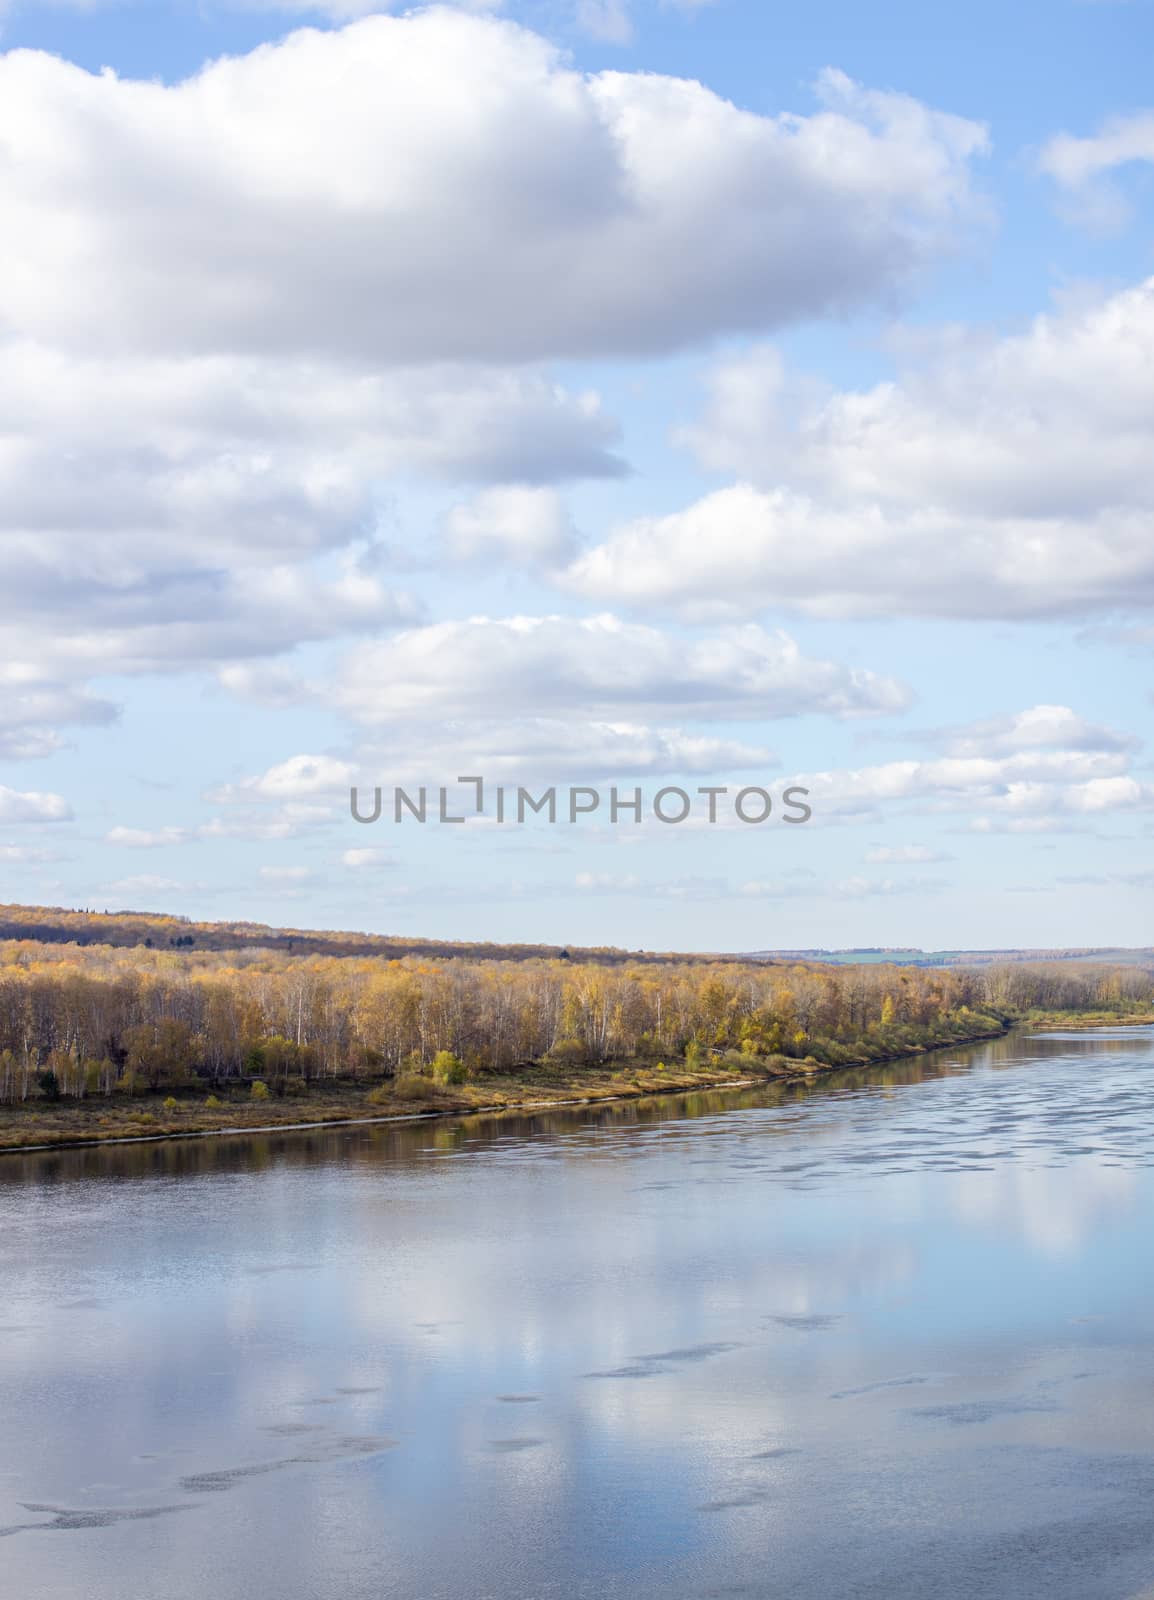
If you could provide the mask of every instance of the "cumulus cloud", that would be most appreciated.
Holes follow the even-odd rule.
[[[821,75],[814,114],[745,112],[696,82],[647,73],[578,74],[545,39],[505,21],[437,8],[398,17],[374,16],[335,32],[303,31],[243,57],[222,59],[174,86],[92,74],[50,55],[21,50],[0,58],[0,141],[19,151],[0,211],[8,244],[0,269],[1,325],[47,344],[117,352],[262,354],[394,364],[660,352],[723,332],[769,327],[886,297],[926,259],[953,245],[971,210],[970,164],[986,145],[981,127],[898,94],[865,89],[834,70]]]
[[[947,853],[922,845],[907,845],[905,846],[881,846],[873,847],[867,851],[865,858],[866,864],[928,864],[945,862],[952,859]]]
[[[145,361],[75,358],[22,341],[0,350],[0,643],[24,678],[165,670],[279,653],[303,641],[350,635],[416,619],[418,606],[377,571],[375,487],[399,470],[460,478],[613,473],[620,467],[608,447],[617,435],[591,395],[571,397],[540,375],[491,370],[447,371],[440,367],[376,376],[271,361],[211,359]],[[107,719],[113,708],[44,682],[37,691],[46,724]],[[13,753],[58,742],[47,730],[8,744]],[[20,708],[11,700],[5,717],[12,722]]]
[[[619,430],[592,393],[572,395],[538,371],[438,363],[376,370],[357,362],[295,359],[278,353],[142,356],[119,352],[95,354],[15,336],[0,349],[0,529],[15,538],[66,541],[99,532],[102,550],[88,557],[97,574],[137,561],[158,541],[187,538],[203,567],[238,560],[269,563],[313,555],[345,542],[372,522],[372,485],[403,470],[435,479],[552,481],[563,477],[612,476],[623,469],[614,452]]]
[[[936,741],[942,753],[930,759],[906,759],[857,768],[808,773],[789,780],[808,788],[815,816],[827,820],[880,819],[887,811],[957,813],[968,816],[968,831],[980,833],[1034,833],[1078,830],[1097,818],[1154,808],[1154,788],[1130,771],[1136,741],[1089,723],[1067,706],[1041,706],[924,736]],[[878,848],[866,856],[870,862],[944,859],[917,847]]]
[[[70,859],[62,853],[52,849],[6,844],[0,846],[0,862],[13,866],[26,866],[51,864]]]
[[[0,754],[18,757],[48,753],[60,744],[59,726],[110,721],[117,708],[75,685],[87,676],[189,669],[288,651],[304,641],[355,635],[418,619],[418,604],[376,570],[374,486],[401,468],[460,477],[614,472],[618,464],[607,448],[616,433],[590,396],[572,398],[538,375],[490,372],[393,374],[387,380],[217,361],[134,363],[74,361],[19,345],[0,351],[0,635],[10,689],[0,713]]]
[[[663,608],[696,617],[745,616],[784,606],[822,617],[864,614],[1016,618],[1078,615],[1154,604],[1154,411],[1149,402],[1154,346],[1154,278],[1137,287],[1040,317],[1024,333],[1001,339],[946,338],[923,366],[866,391],[825,394],[786,381],[778,358],[761,351],[737,357],[717,370],[707,416],[687,437],[708,466],[738,471],[745,481],[711,493],[679,512],[629,522],[569,567],[565,580],[571,589],[604,602]]]
[[[192,835],[188,829],[176,826],[169,826],[153,829],[143,829],[117,825],[105,835],[105,843],[121,847],[136,849],[149,849],[160,848],[186,843]]]
[[[208,798],[217,804],[259,804],[263,802],[285,803],[332,795],[346,790],[356,777],[356,766],[351,762],[325,755],[299,754],[274,765],[261,774],[210,791]]]
[[[0,824],[53,822],[71,820],[72,809],[66,800],[58,794],[33,791],[18,791],[0,784]]]
[[[112,714],[80,687],[87,676],[223,667],[228,672],[315,640],[370,632],[416,620],[412,599],[389,582],[381,522],[390,483],[418,478],[467,486],[446,524],[447,547],[461,556],[551,566],[573,556],[573,531],[552,489],[559,481],[620,475],[619,429],[593,394],[566,391],[541,364],[562,357],[664,353],[725,332],[770,327],[888,299],[922,264],[955,245],[974,217],[969,172],[985,141],[978,125],[826,72],[810,115],[747,113],[694,82],[645,73],[581,74],[545,39],[504,19],[443,7],[384,17],[363,0],[328,0],[321,10],[347,27],[303,30],[174,83],[124,79],[30,49],[0,54],[0,146],[13,154],[0,205],[6,247],[0,265],[0,644],[45,712],[0,735],[0,754],[45,754],[61,742],[57,727]]]
[[[371,847],[366,848],[351,848],[343,851],[340,857],[341,864],[350,869],[360,871],[372,869],[382,869],[396,864],[384,850]]]
[[[1108,119],[1095,135],[1081,137],[1063,133],[1048,140],[1039,153],[1038,168],[1061,186],[1065,196],[1064,210],[1069,219],[1097,231],[1108,231],[1125,226],[1133,208],[1113,178],[1119,170],[1138,163],[1154,163],[1154,111],[1145,110]]]
[[[925,802],[931,809],[971,811],[982,807],[1000,813],[1085,815],[1148,807],[1154,799],[1154,786],[1141,783],[1131,775],[1109,770],[1108,758],[1085,758],[1076,753],[1061,753],[1042,765],[1017,758],[1006,758],[1000,761],[980,760],[897,761],[864,768],[809,773],[790,780],[809,788],[815,813],[875,814],[879,806],[896,802]]]
[[[365,744],[361,766],[368,776],[425,781],[448,780],[465,770],[482,773],[495,782],[589,782],[612,777],[642,777],[681,773],[704,774],[752,768],[764,771],[779,766],[779,756],[763,744],[716,736],[674,726],[656,726],[624,720],[570,719],[543,716],[506,719],[495,717],[442,721],[431,727],[409,725],[403,743]]]
[[[406,724],[403,738],[368,739],[358,747],[355,762],[327,764],[315,770],[316,757],[296,757],[269,770],[211,792],[210,798],[225,804],[262,805],[292,782],[301,764],[306,772],[300,791],[338,803],[347,818],[348,790],[353,783],[363,788],[361,810],[371,810],[371,788],[411,782],[454,787],[454,780],[464,772],[479,773],[490,783],[580,783],[608,777],[639,777],[677,773],[705,773],[750,768],[766,771],[779,766],[779,756],[763,745],[668,727],[627,722],[541,717],[505,718],[493,715]],[[238,837],[288,837],[282,812],[280,832],[273,834],[242,824]],[[225,836],[234,832],[227,819],[217,819],[201,836]],[[329,821],[335,814],[331,804],[315,822]],[[293,832],[299,833],[307,823],[299,819]]]
[[[153,673],[214,664],[223,658],[272,655],[305,641],[347,636],[413,620],[420,610],[410,596],[390,590],[373,577],[355,571],[329,581],[307,570],[284,567],[256,572],[149,574],[81,600],[75,584],[64,583],[57,595],[43,595],[40,606],[16,604],[20,590],[10,591],[6,619],[0,612],[0,646],[13,667],[30,678],[48,669],[74,678],[95,673]],[[115,708],[82,692],[45,689],[36,698],[44,713],[75,722],[111,721]]]
[[[104,844],[136,850],[152,850],[225,839],[271,842],[300,838],[309,832],[334,820],[335,812],[333,805],[292,802],[278,804],[269,797],[282,792],[293,782],[288,773],[295,773],[301,793],[340,792],[345,769],[339,766],[324,766],[322,783],[312,758],[299,758],[295,764],[283,764],[245,783],[215,791],[214,798],[223,804],[241,804],[250,809],[240,815],[217,816],[195,826],[169,825],[151,829],[122,826],[114,827],[104,835]]]
[[[1068,706],[1041,704],[1019,712],[992,717],[922,735],[925,739],[938,743],[946,754],[961,758],[1014,756],[1026,751],[1052,749],[1082,752],[1124,752],[1136,750],[1141,743],[1136,737],[1089,721]]]
[[[332,824],[336,816],[335,807],[329,804],[290,801],[280,804],[268,804],[261,810],[256,809],[263,801],[259,776],[248,790],[241,788],[237,795],[230,788],[223,796],[224,804],[238,798],[248,808],[244,811],[215,816],[195,830],[195,837],[211,841],[227,839],[257,842],[268,842],[300,838]],[[334,797],[344,785],[334,780],[332,787]]]
[[[675,714],[691,719],[758,720],[814,713],[851,717],[896,711],[908,704],[908,691],[897,680],[863,669],[805,656],[791,636],[749,625],[718,629],[697,637],[682,637],[608,615],[579,618],[563,616],[482,617],[437,623],[354,648],[346,658],[335,693],[336,703],[365,725],[449,716],[486,715],[498,706],[503,716],[549,717],[563,712],[603,719]]]
[[[60,747],[63,741],[57,729],[62,724],[81,726],[105,725],[116,719],[117,708],[110,702],[65,684],[39,678],[40,665],[10,657],[0,669],[0,758],[19,760],[47,756]]]
[[[482,491],[472,501],[453,506],[444,519],[444,536],[450,556],[461,562],[500,561],[519,566],[558,566],[575,554],[576,534],[561,498],[554,489],[521,485],[501,485]]]
[[[274,688],[278,704],[322,700],[360,725],[361,740],[352,758],[301,756],[210,795],[219,801],[265,803],[307,795],[336,794],[350,785],[407,782],[451,783],[458,773],[478,771],[493,781],[588,781],[602,777],[776,768],[780,758],[764,744],[717,733],[716,722],[758,722],[810,714],[852,719],[904,709],[910,697],[903,683],[880,674],[804,654],[790,635],[742,625],[685,637],[608,615],[581,618],[556,615],[447,620],[354,647],[341,659],[334,680],[293,683],[279,676]],[[233,688],[244,689],[249,675],[239,668],[228,675]]]
[[[631,43],[636,35],[629,0],[575,0],[575,20],[579,28],[593,38],[607,43],[623,45]]]

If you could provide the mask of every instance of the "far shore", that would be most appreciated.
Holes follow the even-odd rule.
[[[847,1061],[831,1066],[811,1060],[772,1065],[751,1057],[747,1065],[663,1066],[633,1062],[575,1069],[539,1063],[516,1075],[496,1075],[446,1090],[428,1083],[417,1098],[411,1092],[389,1096],[390,1080],[315,1086],[306,1098],[253,1099],[240,1088],[215,1090],[223,1099],[214,1107],[191,1095],[165,1107],[161,1093],[134,1097],[0,1107],[0,1156],[103,1145],[284,1132],[594,1105],[661,1095],[811,1081],[841,1071],[860,1071],[991,1041],[1014,1031],[1081,1030],[1154,1024],[1154,1014],[1035,1013],[995,1032],[985,1031],[937,1045],[916,1046],[891,1056]]]
[[[1023,1024],[1031,1031],[1058,1029],[1069,1031],[1090,1031],[1105,1028],[1137,1026],[1154,1026],[1154,1017],[1147,1013],[1135,1014],[1083,1013],[1053,1012],[1033,1014]]]
[[[848,1061],[834,1066],[798,1060],[784,1070],[750,1058],[748,1066],[658,1066],[634,1062],[598,1067],[557,1069],[541,1063],[514,1077],[497,1075],[441,1091],[430,1082],[419,1100],[407,1095],[387,1098],[389,1083],[342,1084],[314,1090],[306,1100],[277,1098],[255,1101],[238,1092],[215,1108],[193,1098],[164,1110],[160,1094],[121,1100],[93,1100],[44,1108],[41,1103],[0,1108],[0,1155],[111,1144],[253,1134],[527,1110],[545,1110],[707,1090],[749,1088],[768,1084],[810,1081],[837,1071],[860,1070],[990,1041],[1011,1031],[1006,1028],[931,1046],[919,1046],[892,1056]],[[379,1098],[370,1110],[366,1095],[375,1088]]]

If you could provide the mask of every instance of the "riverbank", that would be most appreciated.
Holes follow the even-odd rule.
[[[896,1053],[856,1057],[832,1064],[791,1058],[729,1057],[697,1067],[634,1062],[575,1068],[536,1063],[512,1075],[487,1075],[481,1080],[443,1089],[427,1080],[342,1083],[312,1088],[306,1097],[253,1099],[247,1088],[217,1090],[210,1105],[201,1096],[178,1099],[170,1094],[0,1107],[0,1154],[104,1144],[261,1133],[518,1110],[540,1110],[713,1089],[755,1087],[762,1083],[803,1082],[844,1069],[878,1066],[1004,1036],[1010,1027],[986,1028],[950,1040],[913,1045]]]
[[[1154,1027],[1154,1013],[1077,1012],[1056,1010],[1052,1011],[1028,1013],[1022,1024],[1032,1031],[1055,1029],[1087,1031],[1107,1027],[1144,1026]]]

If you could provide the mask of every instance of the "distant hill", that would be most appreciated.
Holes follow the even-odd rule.
[[[544,958],[616,964],[665,961],[675,953],[641,952],[612,947],[582,947],[521,943],[469,942],[397,937],[351,931],[281,928],[250,922],[195,922],[185,917],[139,912],[108,912],[85,909],[0,904],[0,940],[23,940],[41,943],[206,951],[270,950],[285,955],[317,955],[400,959],[407,956],[513,962]],[[735,960],[739,958],[700,953],[676,956],[683,961]]]
[[[1073,947],[1046,949],[994,949],[926,951],[917,948],[861,947],[834,950],[817,948],[746,952],[743,959],[777,962],[800,961],[842,965],[887,964],[923,967],[972,967],[997,964],[1086,961],[1154,969],[1154,947]]]
[[[539,959],[566,959],[610,965],[665,962],[757,962],[765,964],[898,965],[931,968],[1082,961],[1154,970],[1154,949],[1109,947],[926,951],[913,947],[804,948],[732,953],[629,950],[617,947],[456,941],[382,935],[346,930],[280,928],[253,922],[197,922],[181,916],[137,912],[0,904],[0,939],[84,946],[138,947],[207,952],[266,950],[283,955],[450,959],[518,962]]]

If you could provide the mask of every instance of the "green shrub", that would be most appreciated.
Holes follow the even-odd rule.
[[[468,1074],[465,1064],[454,1054],[446,1050],[441,1050],[436,1053],[430,1068],[430,1074],[435,1084],[441,1087],[445,1087],[462,1084],[467,1080]]]
[[[252,1083],[250,1091],[250,1099],[254,1101],[262,1101],[267,1100],[270,1096],[270,1091],[268,1086],[263,1080],[257,1079]]]
[[[210,1095],[205,1102],[205,1107],[209,1109],[217,1109],[221,1107],[223,1103],[216,1095]]]

